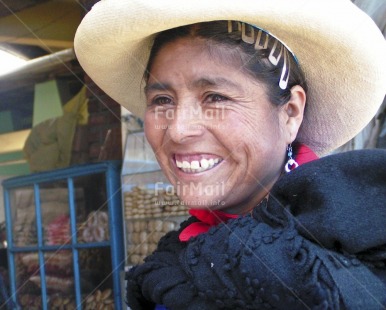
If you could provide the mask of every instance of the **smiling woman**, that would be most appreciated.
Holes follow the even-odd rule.
[[[75,48],[79,61],[93,80],[111,96],[134,113],[144,117],[146,136],[164,172],[192,216],[179,229],[164,236],[153,253],[127,273],[127,301],[131,309],[323,309],[381,309],[385,307],[386,275],[386,204],[386,153],[382,151],[351,152],[319,158],[350,139],[371,119],[385,96],[386,84],[386,43],[377,28],[368,17],[347,0],[254,0],[136,1],[106,0],[97,4],[81,23],[75,38]]]

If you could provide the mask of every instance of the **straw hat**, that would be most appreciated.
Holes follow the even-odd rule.
[[[155,33],[184,25],[213,20],[235,20],[255,25],[266,30],[283,42],[294,52],[304,72],[309,86],[307,109],[304,121],[298,136],[298,141],[307,144],[318,154],[322,155],[343,144],[357,134],[372,118],[382,102],[386,92],[386,42],[374,22],[364,13],[348,0],[168,0],[103,0],[96,4],[81,22],[75,37],[75,51],[79,61],[86,72],[107,94],[134,114],[143,118],[145,107],[145,100],[143,92],[144,83],[142,79]]]

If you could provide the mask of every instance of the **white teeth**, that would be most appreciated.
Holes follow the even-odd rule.
[[[196,170],[200,168],[200,163],[197,161],[192,161],[190,165],[190,168]]]
[[[200,161],[195,160],[189,163],[188,161],[184,161],[180,162],[181,161],[176,160],[176,166],[182,170],[183,171],[189,173],[196,173],[205,171],[210,169],[221,161],[220,157],[215,159],[211,158],[212,159],[203,159]]]
[[[200,164],[203,170],[206,170],[210,165],[208,160],[206,159],[202,159],[200,162]]]

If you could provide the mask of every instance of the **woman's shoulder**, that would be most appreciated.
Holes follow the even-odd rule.
[[[300,166],[296,169],[285,175],[275,184],[271,191],[271,195],[275,195],[292,205],[303,205],[313,202],[313,208],[317,207],[319,204],[340,206],[344,205],[355,209],[361,207],[369,203],[384,208],[386,195],[386,150],[380,149],[374,149],[372,150],[357,150],[330,155],[310,162]]]
[[[349,253],[358,253],[374,246],[386,243],[386,235],[383,230],[386,225],[386,150],[375,149],[377,150],[367,150],[353,151],[331,155],[303,165],[284,176],[276,183],[270,194],[271,209],[281,213],[284,205],[289,213],[300,223],[299,230],[306,236],[313,234],[323,241],[323,245],[330,248],[339,243],[341,249]]]

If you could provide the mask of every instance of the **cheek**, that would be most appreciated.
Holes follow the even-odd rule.
[[[162,131],[159,127],[155,121],[154,116],[152,113],[147,113],[145,114],[144,125],[144,129],[145,135],[149,143],[152,147],[154,151],[160,147],[162,139]]]
[[[277,114],[275,111],[255,111],[249,110],[244,113],[238,111],[237,113],[233,113],[228,117],[228,121],[225,126],[227,127],[227,134],[230,136],[236,136],[239,138],[234,141],[249,141],[247,140],[275,143],[282,134],[282,127]]]
[[[232,125],[227,132],[227,142],[233,144],[232,149],[236,150],[233,153],[235,157],[240,159],[245,155],[249,165],[251,165],[251,160],[259,162],[267,160],[269,164],[271,161],[278,161],[275,157],[276,152],[281,149],[285,150],[286,145],[283,141],[283,130],[277,114],[273,111],[270,113],[252,113],[238,114],[237,117],[233,117]]]

